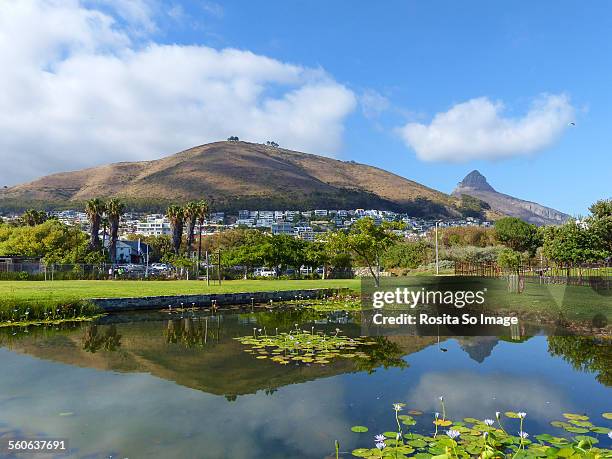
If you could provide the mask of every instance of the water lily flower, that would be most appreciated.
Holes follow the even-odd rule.
[[[438,419],[439,418],[439,414],[437,411],[435,414],[435,418]]]
[[[402,405],[399,403],[394,403],[393,405],[393,409],[396,411],[400,411],[402,409]]]
[[[486,438],[487,438],[489,434],[490,433],[486,431],[484,432],[483,433],[483,437]]]
[[[380,442],[384,442],[386,438],[383,434],[378,434],[374,436],[376,443]]]
[[[611,431],[609,432],[608,433],[608,437],[612,439],[612,431]]]
[[[442,401],[444,400],[443,396],[439,396],[439,400]]]
[[[526,432],[522,431],[520,432],[518,432],[520,438],[525,439],[530,435]]]
[[[446,431],[447,436],[451,438],[452,439],[454,439],[460,436],[460,432],[456,430],[451,429]]]
[[[498,410],[495,414],[496,418],[499,419],[500,417],[500,413]]]
[[[385,448],[386,447],[386,443],[382,442],[378,442],[375,444],[378,449],[381,450]]]
[[[490,426],[494,424],[494,421],[491,419],[485,419],[484,422],[487,426]]]
[[[522,419],[525,418],[526,414],[525,412],[519,412],[518,411],[517,416]]]

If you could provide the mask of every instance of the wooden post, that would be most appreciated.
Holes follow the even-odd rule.
[[[210,279],[209,264],[209,253],[207,249],[205,253],[206,259],[206,274],[207,284],[209,287],[210,283]]]
[[[222,281],[221,268],[221,249],[218,249],[218,280],[220,286]]]

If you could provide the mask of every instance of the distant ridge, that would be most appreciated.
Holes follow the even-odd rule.
[[[488,182],[486,178],[478,170],[473,170],[458,184],[457,188],[453,191],[452,195],[456,197],[467,195],[477,198],[489,204],[492,210],[496,211],[502,214],[520,218],[530,223],[538,225],[562,224],[570,218],[569,215],[554,209],[541,205],[537,203],[516,198],[496,191]]]
[[[130,207],[145,210],[161,209],[170,202],[179,203],[194,199],[208,198],[215,209],[229,211],[241,209],[315,209],[374,208],[405,212],[417,216],[439,216],[458,215],[455,198],[376,167],[259,144],[234,141],[222,141],[199,146],[154,161],[124,162],[100,166],[78,171],[54,174],[0,191],[0,209],[22,208],[34,204],[46,207],[72,207],[94,197],[119,197],[127,201]]]

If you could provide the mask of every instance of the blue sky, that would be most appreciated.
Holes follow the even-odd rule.
[[[580,2],[402,1],[375,2],[353,1],[209,1],[169,2],[138,0],[129,6],[116,0],[64,1],[64,27],[75,32],[60,37],[50,24],[48,35],[58,42],[56,49],[34,44],[30,54],[44,57],[23,64],[35,78],[51,79],[55,94],[65,90],[67,103],[56,109],[54,97],[42,97],[37,113],[52,113],[41,120],[41,136],[56,148],[47,150],[22,140],[33,136],[26,128],[17,135],[14,128],[3,145],[5,152],[35,161],[37,167],[21,165],[24,180],[47,172],[107,162],[157,157],[234,132],[246,140],[275,139],[284,146],[375,165],[448,193],[471,169],[479,169],[497,190],[575,214],[584,214],[592,201],[612,195],[612,158],[610,154],[612,109],[612,4],[605,1]],[[43,20],[60,7],[53,0],[23,0],[31,9],[14,13],[13,23],[40,13]],[[129,130],[142,132],[141,149],[126,148],[121,153],[111,141]],[[126,119],[142,121],[120,128],[104,118],[119,108],[126,111]],[[91,145],[92,155],[57,155],[58,148],[69,152],[77,142]],[[192,99],[170,85],[175,80],[186,89],[194,81],[193,94],[212,90],[212,94]],[[147,104],[158,101],[143,114],[128,113],[138,104],[135,93],[142,92]],[[101,25],[90,31],[78,19],[95,13]],[[73,139],[65,130],[74,125],[93,136]],[[216,74],[200,86],[197,73],[214,66]],[[138,55],[148,70],[145,76],[132,68]],[[22,79],[5,81],[0,82],[24,91]],[[239,51],[229,65],[224,53],[230,49]],[[0,38],[11,29],[0,18]],[[202,121],[186,127],[179,116]],[[226,97],[239,99],[238,107],[229,108]],[[203,57],[202,51],[223,53]],[[51,132],[45,126],[62,126]],[[231,67],[232,77],[222,76]],[[116,71],[118,60],[125,69]]]

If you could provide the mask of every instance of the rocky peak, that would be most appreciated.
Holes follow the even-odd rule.
[[[458,184],[459,188],[467,188],[475,190],[490,191],[495,191],[493,187],[488,183],[486,177],[481,174],[478,170],[474,170],[467,175],[466,175],[464,179]]]

